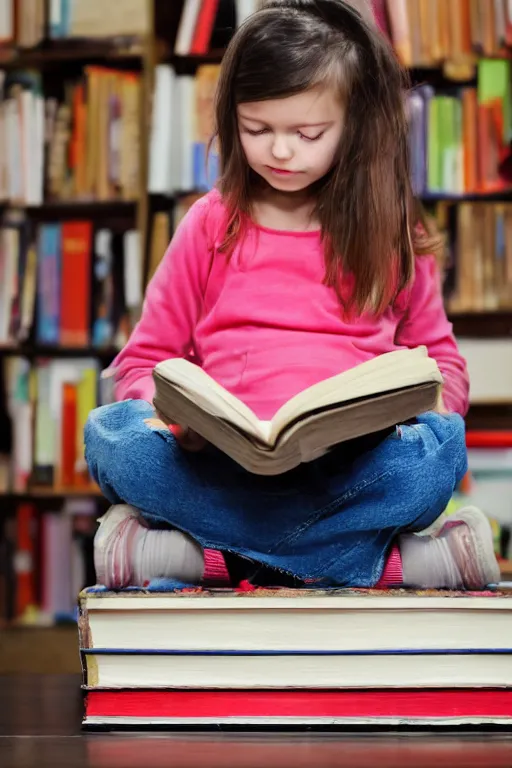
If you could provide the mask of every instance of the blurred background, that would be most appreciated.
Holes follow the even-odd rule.
[[[145,287],[162,257],[174,228],[193,201],[216,183],[215,155],[206,169],[206,146],[212,130],[212,101],[223,52],[236,26],[259,5],[253,0],[0,0],[0,672],[77,672],[76,595],[83,586],[94,583],[92,541],[98,516],[107,505],[89,481],[83,459],[82,429],[90,409],[111,399],[110,379],[99,377],[127,338],[140,313]],[[375,0],[374,7],[382,33],[390,37],[398,57],[410,72],[412,88],[408,98],[413,189],[446,239],[445,304],[471,372],[471,406],[467,421],[470,471],[450,506],[476,501],[494,522],[496,549],[508,578],[512,519],[512,112],[511,87],[512,7],[510,0]]]

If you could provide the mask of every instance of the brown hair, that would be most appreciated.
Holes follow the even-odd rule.
[[[263,8],[248,19],[236,33],[223,59],[216,99],[216,134],[220,158],[220,177],[218,186],[228,208],[228,225],[222,247],[229,254],[242,233],[244,222],[251,212],[251,195],[256,179],[245,159],[239,136],[236,108],[238,104],[290,96],[320,84],[335,84],[347,109],[336,165],[318,184],[315,211],[320,221],[325,248],[326,268],[325,281],[339,292],[341,273],[354,275],[354,290],[345,310],[382,312],[410,282],[414,274],[414,255],[438,252],[439,242],[429,229],[414,200],[410,180],[405,96],[408,80],[391,47],[370,18],[368,0],[267,0]]]

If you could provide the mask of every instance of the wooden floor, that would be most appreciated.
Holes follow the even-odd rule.
[[[456,768],[461,767],[503,768],[512,766],[512,734],[432,735],[296,734],[161,734],[141,736],[129,734],[81,734],[80,729],[81,712],[80,683],[78,676],[0,676],[0,768],[81,768],[88,765],[97,768],[218,768],[360,768],[396,768],[401,765],[417,768]]]

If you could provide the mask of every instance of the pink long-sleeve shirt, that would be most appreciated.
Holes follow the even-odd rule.
[[[194,204],[180,225],[148,289],[141,318],[130,339],[112,365],[117,399],[152,399],[154,391],[152,371],[156,363],[172,357],[188,357],[253,410],[260,419],[270,419],[282,404],[308,386],[381,354],[404,347],[426,346],[445,377],[443,397],[446,409],[466,415],[468,400],[468,380],[465,362],[460,355],[443,306],[438,269],[434,257],[417,257],[414,282],[380,318],[367,313],[352,321],[344,321],[335,291],[324,284],[325,264],[320,233],[276,231],[252,224],[229,260],[219,250],[226,223],[226,210],[218,191],[213,191]]]

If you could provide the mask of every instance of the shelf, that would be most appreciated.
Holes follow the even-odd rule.
[[[96,62],[119,66],[137,68],[141,67],[144,54],[144,40],[140,38],[120,38],[109,39],[90,39],[70,38],[59,40],[46,40],[38,47],[24,50],[0,47],[0,69],[14,70],[31,68],[46,69],[66,63],[86,64]],[[179,71],[189,71],[203,64],[220,64],[225,53],[224,49],[216,49],[202,55],[177,56],[170,52],[162,39],[156,42],[158,60],[171,64]]]
[[[475,404],[470,406],[469,412],[466,418],[466,424],[467,430],[501,431],[505,430],[512,431],[512,402],[510,403]]]
[[[449,318],[453,325],[455,335],[459,337],[482,338],[501,338],[512,337],[512,309],[507,311],[487,312],[474,312],[449,314]]]
[[[28,493],[29,497],[34,498],[43,498],[96,497],[102,497],[103,495],[98,487],[92,484],[91,486],[63,488],[41,487],[36,486],[31,488]]]
[[[31,359],[36,358],[72,358],[76,357],[83,358],[90,357],[105,361],[110,361],[117,355],[119,350],[116,348],[82,347],[71,347],[40,345],[36,344],[34,345],[0,345],[0,357],[8,357],[17,356]]]
[[[135,218],[138,201],[112,200],[77,200],[69,199],[48,201],[40,205],[32,205],[18,204],[8,201],[0,202],[0,210],[6,213],[20,211],[37,218],[41,218],[61,216],[93,216],[97,215],[126,217]]]
[[[164,63],[172,64],[178,75],[185,74],[192,74],[200,66],[206,64],[220,64],[224,54],[224,50],[214,50],[204,55],[200,55],[178,56],[170,54],[163,59]]]
[[[116,65],[129,65],[140,68],[144,50],[144,41],[140,38],[133,37],[121,38],[95,39],[70,38],[59,40],[45,40],[41,45],[30,49],[0,48],[0,68],[12,70],[31,68],[44,68],[73,62],[80,63],[99,62],[112,63]]]
[[[61,501],[71,498],[104,498],[99,488],[92,486],[87,487],[65,488],[39,487],[33,487],[25,491],[0,493],[0,501],[11,501],[15,502],[19,501],[40,500],[57,500]]]
[[[457,195],[442,192],[430,193],[425,193],[418,195],[419,199],[424,203],[451,202],[455,203],[460,202],[480,202],[491,201],[512,200],[512,188],[503,189],[486,192]]]

